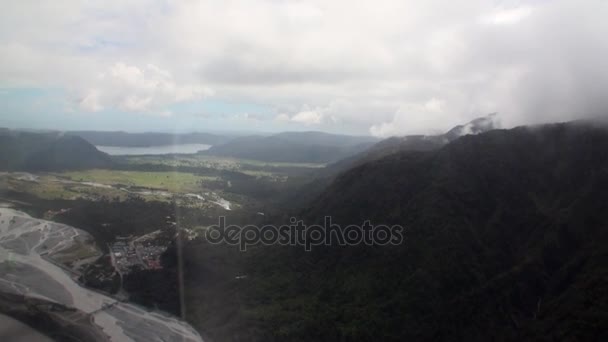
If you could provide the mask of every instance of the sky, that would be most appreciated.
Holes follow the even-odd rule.
[[[440,132],[480,116],[496,112],[504,127],[608,115],[608,0],[546,1],[325,0],[313,1],[284,0],[160,1],[128,0],[113,1],[23,0],[0,3],[0,126],[13,128],[148,131],[261,131],[266,132],[312,130],[383,137],[410,134],[427,134]]]

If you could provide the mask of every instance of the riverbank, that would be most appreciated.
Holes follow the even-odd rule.
[[[147,341],[156,338],[197,342],[202,340],[199,334],[186,323],[165,313],[150,311],[128,303],[118,302],[114,298],[82,286],[62,268],[42,257],[41,249],[56,250],[69,246],[59,237],[64,236],[88,235],[87,233],[70,226],[33,218],[21,212],[6,208],[0,208],[0,261],[8,269],[0,275],[0,283],[5,291],[11,291],[15,294],[42,299],[76,309],[91,316],[94,325],[100,327],[111,341]]]

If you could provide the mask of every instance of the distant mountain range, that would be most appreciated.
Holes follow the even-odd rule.
[[[215,145],[224,143],[232,139],[232,137],[219,135],[208,133],[158,133],[154,132],[138,133],[131,133],[119,131],[70,131],[65,133],[66,135],[79,136],[94,145],[107,146],[139,147],[162,146],[180,144],[200,144]]]
[[[78,136],[97,146],[145,147],[181,144],[202,144],[213,145],[210,149],[200,153],[216,156],[238,158],[272,162],[315,163],[325,163],[334,162],[361,152],[373,145],[379,140],[373,137],[341,135],[318,132],[286,132],[270,135],[254,135],[242,136],[220,135],[208,133],[137,133],[94,131],[68,131],[65,135]]]
[[[393,137],[383,140],[367,136],[356,136],[338,135],[319,132],[286,132],[268,136],[249,136],[235,139],[223,144],[214,146],[202,153],[210,155],[240,158],[274,162],[329,163],[328,167],[321,172],[329,174],[345,170],[351,167],[395,153],[402,151],[427,151],[439,148],[463,135],[476,134],[499,128],[497,117],[494,113],[484,117],[477,118],[466,124],[457,126],[442,135],[414,135],[399,137]]]
[[[208,150],[200,153],[209,155],[258,160],[268,162],[318,163],[324,163],[333,162],[353,155],[362,152],[377,142],[376,138],[365,136],[356,136],[340,135],[318,132],[285,132],[269,136],[249,136],[235,139],[221,145],[214,145]]]
[[[498,127],[495,114],[478,118],[464,125],[458,126],[443,134],[430,136],[416,136],[394,137],[383,140],[368,136],[359,136],[339,135],[313,131],[305,132],[285,132],[267,136],[255,135],[239,137],[218,135],[207,133],[139,133],[88,131],[70,131],[65,134],[82,137],[93,145],[110,146],[138,147],[196,143],[212,145],[210,149],[200,153],[208,155],[256,160],[267,162],[313,163],[336,163],[330,166],[324,171],[330,173],[347,169],[350,167],[394,153],[406,150],[414,150],[423,151],[436,149],[463,135],[481,133]]]
[[[3,129],[0,133],[0,170],[47,171],[74,169],[99,168],[112,166],[112,161],[109,155],[99,151],[87,141],[77,136],[65,135],[53,132],[45,133],[22,132]]]
[[[380,141],[375,137],[341,135],[318,132],[284,132],[268,136],[254,135],[241,137],[225,136],[206,133],[184,133],[180,134],[162,133],[140,133],[89,131],[72,131],[63,133],[51,131],[44,132],[1,130],[1,148],[11,151],[5,158],[4,169],[46,169],[99,167],[111,164],[108,156],[99,152],[91,145],[133,147],[158,146],[180,144],[207,144],[213,146],[208,150],[199,153],[208,155],[256,160],[267,162],[310,163],[330,163],[322,172],[332,174],[399,151],[412,150],[424,151],[436,149],[462,135],[479,133],[496,128],[494,115],[476,119],[466,125],[458,126],[443,135],[394,137]],[[63,152],[68,151],[76,151],[70,155]]]

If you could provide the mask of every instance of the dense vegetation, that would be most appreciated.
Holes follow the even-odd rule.
[[[375,223],[400,224],[408,228],[404,245],[385,247],[319,247],[308,253],[299,248],[261,246],[246,253],[238,263],[226,258],[198,258],[228,247],[195,244],[186,252],[192,262],[186,272],[199,281],[187,284],[197,292],[188,292],[194,312],[206,312],[196,298],[226,300],[221,321],[207,319],[193,324],[220,340],[294,340],[298,341],[439,340],[605,340],[608,302],[608,216],[608,196],[604,190],[608,185],[608,130],[581,123],[493,131],[476,136],[465,136],[437,151],[400,153],[358,167],[343,174],[302,214],[311,223],[328,214],[341,224],[360,223],[368,218]],[[217,278],[222,269],[217,263],[233,269],[232,274],[247,274],[246,280],[224,275],[222,289],[199,282],[208,275]],[[227,300],[237,288],[241,298]]]

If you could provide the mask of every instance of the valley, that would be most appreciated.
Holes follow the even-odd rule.
[[[268,197],[290,187],[294,188],[307,181],[322,164],[269,162],[193,154],[163,154],[159,155],[113,155],[111,167],[48,171],[7,171],[0,173],[0,197],[5,202],[2,217],[8,217],[4,235],[0,239],[3,250],[0,256],[6,272],[2,294],[21,296],[9,299],[5,303],[23,303],[24,298],[62,305],[76,311],[73,321],[90,320],[93,324],[68,324],[69,331],[103,340],[146,340],[145,332],[139,328],[149,325],[146,321],[172,314],[180,316],[192,309],[180,306],[178,279],[174,265],[166,260],[175,250],[176,239],[180,233],[185,242],[198,239],[206,226],[213,223],[218,215],[225,215],[241,222],[264,219],[266,213],[272,215],[275,206]],[[185,340],[201,339],[173,326],[163,333],[162,326],[148,332],[174,341],[173,332]],[[44,332],[53,336],[66,318],[43,309],[42,314],[51,322]],[[2,310],[25,321],[31,320],[27,310],[16,311]],[[130,301],[159,311],[149,313],[129,304]],[[82,230],[56,222],[62,222],[84,229]]]
[[[88,339],[145,340],[149,335],[218,341],[340,340],[367,341],[374,336],[386,340],[432,340],[440,330],[440,339],[484,340],[504,336],[506,340],[534,339],[547,334],[558,339],[569,335],[600,337],[605,245],[603,193],[595,191],[605,184],[607,130],[583,122],[501,130],[485,125],[489,131],[444,139],[440,136],[392,139],[336,164],[252,160],[203,154],[137,155],[112,156],[110,166],[45,171],[9,170],[0,174],[3,216],[11,216],[0,240],[3,271],[0,311],[29,323],[33,318],[31,308],[47,322],[42,331],[56,333],[61,325]],[[369,220],[375,223],[403,225],[406,229],[404,243],[396,246],[317,246],[308,253],[298,246],[252,245],[244,253],[234,245],[207,242],[204,232],[222,216],[231,224],[246,225],[285,224],[294,216],[315,224],[328,214],[336,224],[347,225]],[[563,318],[565,313],[584,318],[585,324]],[[149,331],[158,319],[167,321],[169,333],[160,325]],[[585,288],[585,295],[573,295],[572,287]],[[481,327],[462,317],[475,317]],[[565,329],[550,328],[559,322]]]
[[[608,15],[608,0],[384,1],[309,0],[49,1],[3,1],[0,12],[0,342],[203,342],[608,342]]]

